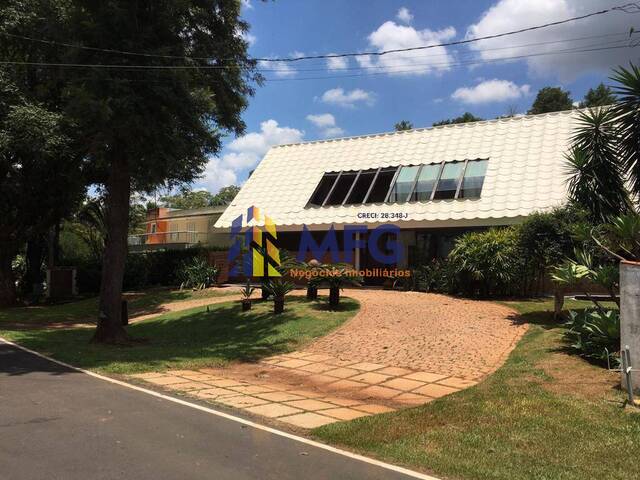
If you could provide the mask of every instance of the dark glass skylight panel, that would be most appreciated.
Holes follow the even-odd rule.
[[[321,206],[331,189],[339,173],[325,173],[317,187],[309,202],[312,205]]]
[[[396,178],[396,180],[388,198],[387,202],[403,202],[407,201],[415,182],[415,179],[421,166],[402,166]]]
[[[377,171],[377,169],[373,169],[371,170],[365,170],[361,171],[359,176],[355,182],[351,192],[348,197],[345,203],[348,204],[358,204],[363,203],[367,193],[368,192]]]
[[[451,199],[455,198],[461,176],[465,163],[463,162],[449,162],[444,164],[441,176],[436,187],[436,189],[433,199]]]
[[[423,166],[419,174],[415,189],[411,197],[411,201],[426,201],[430,200],[436,182],[442,165],[439,163],[437,164],[431,164]]]
[[[376,179],[367,199],[365,199],[365,203],[379,203],[384,202],[388,193],[397,169],[397,167],[387,168],[381,169]]]
[[[487,160],[475,160],[468,162],[465,172],[458,198],[479,198],[481,194],[487,167]]]
[[[338,179],[333,189],[330,193],[324,205],[341,205],[345,199],[348,193],[352,186],[357,175],[357,172],[343,172]]]

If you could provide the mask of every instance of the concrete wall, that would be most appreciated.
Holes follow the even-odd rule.
[[[625,348],[626,344],[630,347],[632,367],[636,370],[632,375],[634,390],[640,392],[640,263],[632,262],[621,262],[620,267],[621,316],[621,348]],[[622,385],[626,390],[626,384],[623,376]]]

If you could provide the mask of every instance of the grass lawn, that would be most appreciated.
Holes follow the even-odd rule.
[[[0,325],[0,335],[19,344],[76,366],[112,374],[125,374],[172,369],[187,369],[221,365],[234,360],[255,360],[265,356],[293,350],[307,343],[312,339],[327,333],[355,314],[359,307],[355,300],[343,298],[339,312],[326,311],[326,298],[319,302],[310,302],[301,297],[288,297],[284,314],[272,315],[273,302],[255,301],[251,312],[241,312],[240,302],[227,302],[211,305],[208,313],[204,307],[170,313],[131,325],[127,328],[132,337],[146,339],[147,343],[124,347],[96,345],[88,343],[94,331],[88,328],[27,329],[9,328]]]
[[[549,301],[505,302],[520,312],[530,328],[502,368],[479,385],[420,407],[328,425],[314,430],[312,435],[326,442],[343,446],[396,463],[403,464],[449,478],[472,479],[586,479],[637,479],[639,474],[635,455],[640,447],[640,414],[622,408],[624,396],[617,388],[619,376],[565,353],[561,336],[563,329],[552,321],[553,304]],[[568,302],[567,308],[582,308],[590,304],[583,302]]]
[[[0,328],[5,324],[32,324],[94,322],[97,316],[98,302],[97,296],[86,299],[67,303],[52,305],[42,305],[4,309],[0,309]],[[183,290],[153,289],[139,292],[125,294],[129,299],[129,315],[147,313],[153,313],[158,306],[164,303],[237,294],[237,290],[208,289],[199,291]]]

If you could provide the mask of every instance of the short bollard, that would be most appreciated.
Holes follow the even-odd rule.
[[[124,299],[121,304],[121,319],[122,325],[128,325],[129,321],[128,314],[128,302]]]

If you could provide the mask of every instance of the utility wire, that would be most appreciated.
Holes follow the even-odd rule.
[[[541,29],[568,23],[606,14],[615,11],[627,13],[640,13],[640,6],[637,2],[625,4],[558,21],[482,37],[478,37],[443,43],[374,52],[358,52],[302,56],[291,58],[250,58],[249,60],[264,62],[296,62],[304,60],[367,56],[383,56],[388,54],[420,50],[432,49],[438,47],[444,47],[467,44],[484,40],[488,40]],[[87,50],[126,55],[161,58],[168,58],[188,60],[211,60],[211,57],[198,57],[155,54],[93,47],[36,38],[4,32],[0,32],[0,34],[10,37],[47,44]]]

